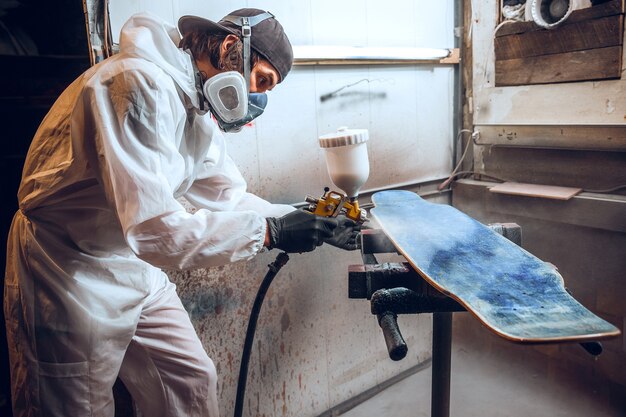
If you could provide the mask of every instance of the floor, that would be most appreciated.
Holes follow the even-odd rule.
[[[516,358],[515,348],[512,354],[505,349],[484,351],[475,343],[457,342],[453,343],[450,416],[457,417],[626,417],[626,410],[611,408],[603,393],[586,381],[577,380],[566,370],[551,369],[548,379],[544,366]],[[429,367],[403,380],[342,415],[342,417],[430,417],[430,388],[431,368]],[[571,349],[582,349],[576,345]]]

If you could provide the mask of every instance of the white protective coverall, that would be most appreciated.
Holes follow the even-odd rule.
[[[216,374],[171,283],[159,267],[183,269],[208,267],[253,258],[263,247],[267,216],[281,216],[294,209],[285,205],[274,205],[246,192],[246,183],[226,151],[224,138],[210,116],[195,113],[199,105],[190,55],[177,48],[180,36],[176,28],[152,16],[141,14],[133,16],[122,29],[119,54],[93,67],[72,83],[56,102],[37,131],[26,160],[18,198],[20,203],[9,234],[5,290],[5,313],[10,356],[14,407],[17,416],[112,416],[114,411],[111,387],[119,374],[146,417],[171,416],[217,417]],[[176,199],[183,196],[199,209],[190,215]]]

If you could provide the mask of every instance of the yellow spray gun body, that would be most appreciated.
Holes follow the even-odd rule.
[[[336,217],[341,214],[354,221],[359,224],[364,223],[367,219],[365,210],[360,209],[357,199],[350,199],[345,195],[336,191],[331,191],[327,186],[324,190],[324,194],[318,199],[311,196],[306,196],[306,202],[310,204],[308,210],[317,215],[325,217]]]

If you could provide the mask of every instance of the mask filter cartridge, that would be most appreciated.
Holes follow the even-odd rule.
[[[203,86],[203,92],[211,108],[212,112],[218,120],[221,120],[226,123],[232,123],[245,117],[248,111],[248,98],[247,90],[243,76],[235,71],[228,71],[216,75],[207,80]]]
[[[251,121],[262,114],[267,104],[267,95],[264,93],[248,93],[244,77],[239,73],[235,71],[227,71],[229,72],[220,73],[212,77],[205,82],[203,86],[203,92],[211,110],[221,129],[226,132],[237,132],[244,126]]]

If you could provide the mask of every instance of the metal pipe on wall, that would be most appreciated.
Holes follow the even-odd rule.
[[[460,58],[457,65],[455,65],[453,78],[454,82],[453,104],[453,132],[455,136],[453,139],[453,156],[452,167],[456,166],[460,159],[463,142],[462,135],[458,135],[459,130],[463,128],[463,105],[462,101],[463,95],[463,85],[462,81],[463,67],[463,33],[464,11],[464,4],[463,0],[455,0],[454,21],[454,48],[460,51]]]

